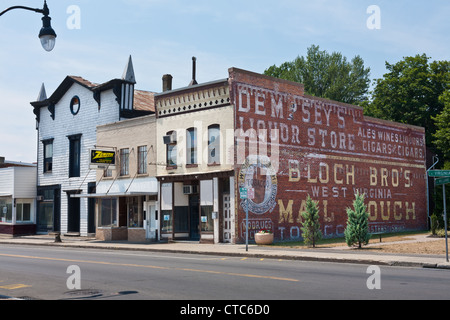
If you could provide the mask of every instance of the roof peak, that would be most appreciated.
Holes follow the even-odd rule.
[[[44,83],[43,82],[39,93],[39,94],[37,98],[37,101],[43,101],[47,99],[47,97]]]
[[[131,55],[130,55],[122,77],[123,80],[133,83],[136,83],[135,75],[133,66],[132,59]]]

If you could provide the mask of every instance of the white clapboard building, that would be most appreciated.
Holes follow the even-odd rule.
[[[36,227],[37,233],[61,232],[63,234],[84,236],[95,233],[95,199],[87,197],[73,196],[95,193],[97,170],[90,168],[90,150],[95,147],[97,138],[97,126],[154,113],[153,93],[134,89],[136,83],[131,56],[123,74],[122,78],[111,80],[102,84],[96,84],[77,76],[67,76],[51,96],[47,97],[43,84],[37,101],[31,103],[34,109],[38,139],[37,164],[37,194]]]

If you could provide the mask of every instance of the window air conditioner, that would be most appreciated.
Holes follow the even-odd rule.
[[[198,193],[198,186],[194,185],[185,185],[187,186],[183,186],[183,194],[187,195],[196,194]]]
[[[188,195],[193,193],[193,189],[192,187],[194,186],[190,186],[190,185],[188,186],[183,186],[183,194]]]
[[[177,137],[176,132],[174,132],[170,135],[168,135],[163,137],[164,143],[164,144],[168,145],[166,144],[176,143],[177,141]]]

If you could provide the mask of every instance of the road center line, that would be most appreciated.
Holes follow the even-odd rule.
[[[233,273],[227,272],[209,270],[205,270],[184,268],[168,267],[164,267],[149,265],[129,264],[119,263],[100,261],[84,260],[68,259],[59,258],[41,257],[20,255],[4,254],[0,254],[0,256],[27,259],[42,260],[57,261],[75,263],[84,263],[106,265],[118,266],[131,267],[144,268],[166,270],[173,270],[194,272],[224,275],[243,277],[275,280],[282,281],[298,282],[299,280],[290,278],[286,278],[271,276],[266,276],[250,274]]]

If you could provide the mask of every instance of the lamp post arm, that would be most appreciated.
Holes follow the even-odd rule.
[[[1,16],[7,12],[16,9],[22,9],[32,11],[39,13],[45,14],[44,10],[42,9],[36,9],[28,7],[22,6],[13,6],[1,12],[0,15]]]

